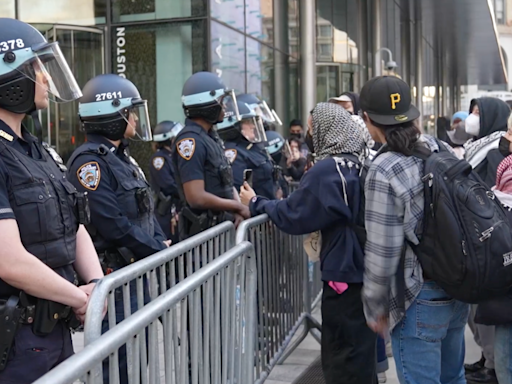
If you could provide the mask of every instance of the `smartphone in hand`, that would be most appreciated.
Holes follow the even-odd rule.
[[[247,182],[252,189],[253,187],[253,170],[251,169],[245,169],[243,173],[243,178],[244,182]]]

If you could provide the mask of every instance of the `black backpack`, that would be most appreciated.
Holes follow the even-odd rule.
[[[423,229],[420,242],[417,246],[410,244],[419,260],[426,277],[435,281],[449,295],[458,300],[469,303],[476,303],[506,294],[512,286],[512,229],[501,204],[484,183],[468,162],[457,158],[438,140],[439,152],[432,152],[424,147],[418,147],[412,155],[424,160],[424,174],[423,178],[425,203],[424,208]]]

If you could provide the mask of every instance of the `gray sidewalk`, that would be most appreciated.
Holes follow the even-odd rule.
[[[286,384],[293,383],[320,355],[320,346],[313,337],[309,335],[303,342],[290,356],[281,366],[276,366],[271,373],[268,380],[265,381],[265,384]],[[466,327],[466,362],[472,363],[480,359],[481,353],[479,348],[474,341],[471,331]],[[387,376],[387,384],[399,384],[394,361],[391,357],[389,363],[390,369],[386,372]],[[320,313],[318,308],[314,313],[315,318],[320,319]]]
[[[267,384],[289,384],[294,382],[320,355],[320,345],[312,336],[308,335],[298,348],[293,352],[283,365],[277,366],[273,369],[269,377],[265,382]],[[466,330],[466,362],[472,363],[480,359],[481,352],[475,343],[472,336],[471,332],[468,327]],[[387,384],[399,384],[394,363],[392,357],[389,362],[390,368],[387,372]],[[73,341],[76,353],[83,348],[83,333],[76,333],[73,337]],[[313,314],[316,319],[320,320],[320,311],[318,307]],[[297,334],[301,333],[300,329]]]

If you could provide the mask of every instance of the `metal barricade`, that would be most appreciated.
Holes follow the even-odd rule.
[[[101,336],[102,330],[103,313],[105,300],[108,304],[108,328],[112,329],[116,324],[116,311],[123,313],[125,318],[129,317],[136,309],[140,310],[150,299],[154,299],[167,291],[179,281],[190,275],[215,259],[230,249],[235,245],[235,229],[233,223],[225,222],[218,225],[157,253],[149,257],[127,266],[108,275],[99,281],[92,293],[87,311],[84,331],[85,345],[90,344]],[[122,306],[116,307],[116,295],[118,300],[122,294]],[[136,302],[132,302],[130,294],[136,292]]]
[[[255,329],[256,285],[256,272],[254,248],[249,242],[243,242],[201,268],[136,312],[128,318],[39,379],[33,384],[69,384],[79,377],[84,377],[87,384],[102,384],[101,362],[110,355],[111,367],[110,383],[119,383],[118,361],[116,351],[126,343],[130,361],[129,368],[129,383],[170,384],[190,383],[194,384],[223,383],[238,384],[254,382],[254,352],[255,332],[248,332]],[[149,336],[148,357],[144,353],[146,332]],[[159,337],[160,317],[164,333]],[[200,255],[206,263],[208,255],[204,253]]]
[[[314,264],[310,274],[309,261],[303,247],[303,236],[293,236],[280,231],[269,219],[267,215],[261,215],[241,223],[237,231],[236,238],[237,244],[248,240],[254,245],[256,258],[257,282],[257,328],[255,374],[257,384],[265,381],[273,367],[285,360],[312,330],[321,330],[321,326],[312,316],[311,292],[318,296],[321,289],[321,282],[315,281],[321,279]],[[292,342],[293,337],[302,325],[303,333]],[[311,333],[319,343],[320,335],[316,332]]]
[[[300,183],[296,181],[292,181],[288,183],[289,185],[289,192],[290,194],[295,191],[299,188]]]

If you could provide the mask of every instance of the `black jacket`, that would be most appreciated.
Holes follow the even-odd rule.
[[[512,324],[512,289],[508,295],[491,300],[478,304],[475,320],[476,323],[486,325],[503,325]],[[508,219],[512,224],[512,195],[502,193],[495,191],[496,195],[502,204],[506,212]]]

